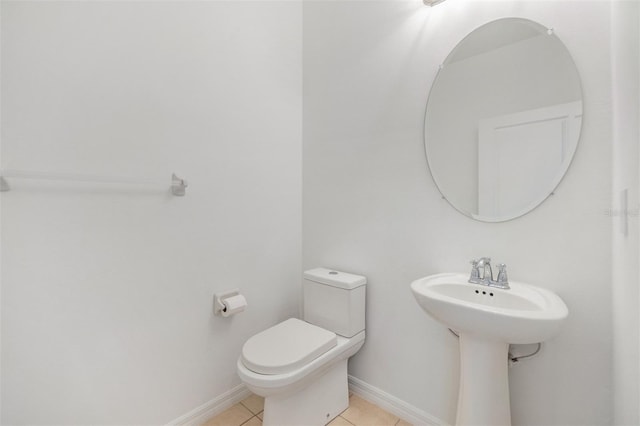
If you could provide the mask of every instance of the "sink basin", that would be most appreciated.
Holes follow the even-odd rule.
[[[516,344],[524,344],[541,342],[557,335],[562,324],[568,315],[568,310],[564,302],[555,293],[542,288],[518,282],[510,282],[510,289],[503,289],[468,283],[468,274],[452,273],[443,273],[416,280],[410,285],[413,293],[420,306],[430,315],[447,326],[459,332],[478,336],[490,340]]]
[[[433,318],[459,333],[460,355],[460,381],[456,419],[456,426],[485,425],[496,425],[507,426],[511,424],[508,379],[508,344],[524,344],[541,342],[557,335],[562,324],[568,315],[567,307],[560,297],[548,290],[527,284],[510,281],[510,290],[468,283],[469,274],[443,273],[422,278],[411,283],[411,289],[420,306]]]

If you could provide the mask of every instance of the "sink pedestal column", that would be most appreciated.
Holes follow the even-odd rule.
[[[511,426],[508,378],[508,343],[494,342],[466,334],[460,332],[460,384],[457,409],[456,426],[484,425],[489,426]]]

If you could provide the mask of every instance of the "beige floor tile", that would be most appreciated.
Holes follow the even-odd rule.
[[[254,394],[253,394],[240,402],[254,414],[260,413],[264,408],[264,398]]]
[[[242,426],[262,426],[262,421],[258,418],[254,416],[250,420],[245,423],[242,424]]]
[[[240,426],[240,425],[253,417],[253,413],[250,412],[247,408],[240,404],[236,404],[218,415],[207,421],[203,426]]]
[[[329,426],[354,426],[354,425],[343,418],[344,417],[339,416],[326,425]]]
[[[261,420],[263,420],[263,416],[264,412],[262,410],[261,412],[257,414],[257,417]]]
[[[350,399],[349,408],[342,413],[340,416],[357,426],[394,426],[399,419],[399,418],[389,413],[361,398],[354,394]]]
[[[413,426],[412,424],[405,421],[401,419],[396,424],[396,426]]]

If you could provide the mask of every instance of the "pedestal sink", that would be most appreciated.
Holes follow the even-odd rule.
[[[542,342],[555,336],[568,315],[568,309],[560,297],[548,290],[531,285],[510,281],[510,290],[468,283],[469,274],[443,273],[419,279],[410,284],[412,291],[420,306],[431,316],[460,334],[460,386],[456,422],[458,426],[473,425],[507,426],[511,424],[508,382],[508,344],[522,344]]]

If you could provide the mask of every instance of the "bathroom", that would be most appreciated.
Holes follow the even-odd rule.
[[[0,420],[7,425],[46,424],[198,424],[197,412],[217,413],[247,396],[236,371],[238,357],[247,338],[288,318],[302,316],[302,272],[320,266],[366,276],[366,342],[349,361],[350,390],[415,424],[455,424],[459,371],[458,340],[421,310],[410,290],[412,280],[442,272],[468,272],[470,259],[487,256],[508,265],[510,278],[553,290],[565,301],[570,313],[559,335],[545,342],[539,354],[509,367],[512,425],[640,425],[640,395],[638,218],[640,1],[447,0],[430,8],[421,0],[255,1],[1,1],[0,6],[1,169],[170,182],[172,172],[189,183],[183,198],[146,186],[40,179],[7,179],[12,190],[0,194],[0,325]],[[500,223],[481,222],[462,215],[442,198],[425,160],[424,131],[425,106],[440,64],[465,36],[486,23],[505,17],[525,18],[552,29],[570,53],[581,78],[584,118],[575,157],[553,196],[524,216]],[[248,301],[245,311],[226,318],[213,314],[213,295],[237,287]]]

